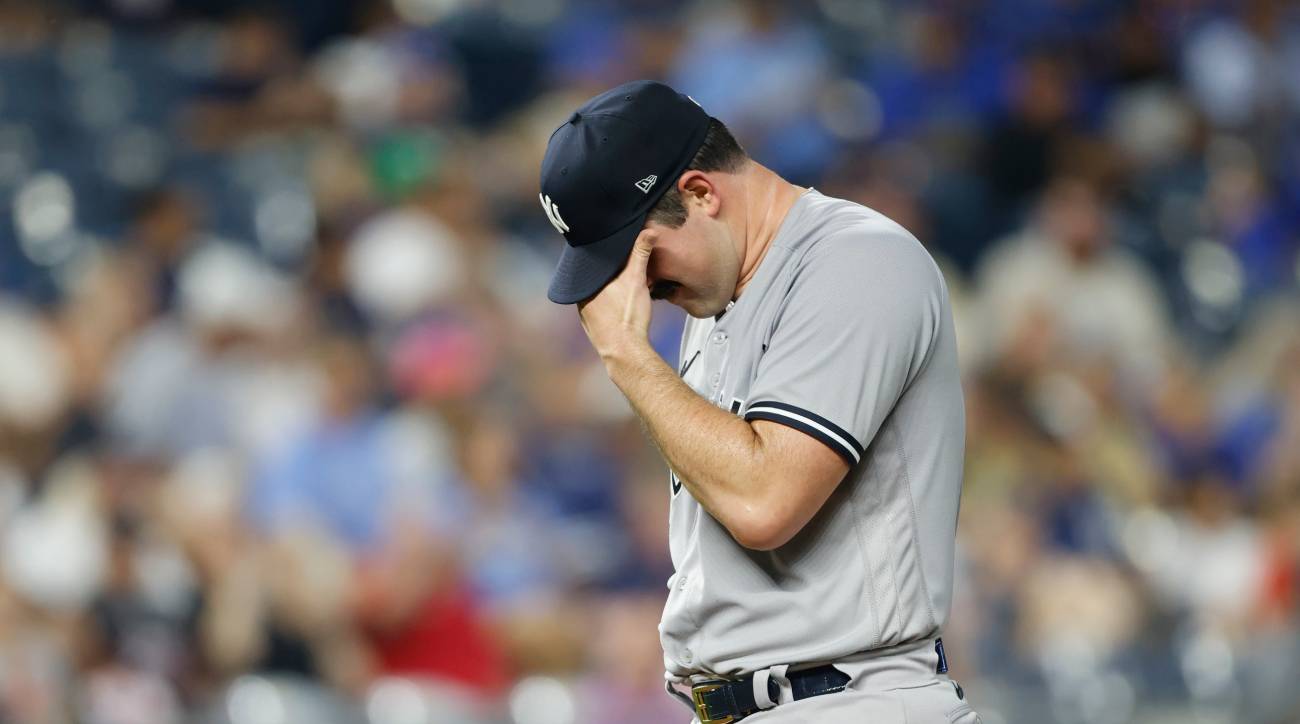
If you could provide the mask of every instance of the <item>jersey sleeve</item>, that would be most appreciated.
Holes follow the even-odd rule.
[[[746,420],[767,420],[795,428],[826,444],[852,466],[858,462],[885,419],[926,362],[936,341],[947,296],[942,277],[930,256],[915,239],[900,228],[876,234],[825,239],[801,260],[793,273],[760,360],[743,415]]]

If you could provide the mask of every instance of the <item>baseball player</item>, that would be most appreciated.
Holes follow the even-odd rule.
[[[577,305],[582,325],[612,380],[625,395],[671,469],[670,541],[675,572],[660,627],[669,690],[691,705],[698,723],[973,724],[981,721],[948,671],[940,635],[949,612],[964,439],[964,414],[948,293],[934,261],[910,233],[871,209],[792,185],[748,157],[724,126],[691,99],[660,83],[639,80],[600,94],[579,108],[551,135],[541,170],[541,204],[567,243],[547,294],[553,302]],[[667,366],[646,341],[653,298],[665,299],[689,312],[681,343],[680,370]]]

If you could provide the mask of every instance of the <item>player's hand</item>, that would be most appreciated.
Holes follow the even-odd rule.
[[[645,233],[638,237],[623,270],[593,297],[577,304],[581,323],[593,346],[603,360],[627,351],[632,345],[648,345],[648,329],[652,314],[652,302],[648,287],[647,268],[653,245]]]

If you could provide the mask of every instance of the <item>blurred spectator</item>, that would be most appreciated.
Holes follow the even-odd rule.
[[[394,468],[394,440],[383,418],[370,406],[376,377],[372,362],[358,341],[341,338],[326,341],[319,354],[325,379],[324,407],[320,425],[272,456],[250,490],[248,513],[290,570],[310,571],[331,540],[339,544],[344,561],[323,601],[304,601],[299,585],[283,589],[292,603],[286,621],[302,621],[302,606],[327,606],[342,610],[320,615],[347,616],[346,607],[357,605],[357,623],[370,633],[380,671],[445,677],[490,690],[500,686],[504,673],[495,646],[477,626],[475,603],[465,595],[446,553],[427,533],[442,511],[434,499],[438,470],[426,470],[421,478],[403,479]],[[307,544],[323,534],[325,546]]]
[[[145,267],[144,273],[156,280],[158,287],[154,292],[153,306],[162,311],[171,310],[176,301],[178,275],[181,264],[199,229],[199,212],[191,201],[179,189],[165,188],[145,193],[136,201],[131,228],[128,232],[136,252],[137,262]]]
[[[816,107],[816,96],[828,78],[828,60],[814,30],[792,6],[770,0],[745,0],[706,8],[714,13],[691,25],[668,82],[693,94],[714,115],[729,119],[751,154],[785,175],[802,178],[822,170],[829,161],[834,147],[809,112]]]
[[[1009,238],[990,251],[980,268],[978,282],[984,293],[994,355],[1023,351],[1035,355],[1056,353],[1068,358],[1083,355],[1116,361],[1127,376],[1151,380],[1165,349],[1168,324],[1158,285],[1145,268],[1127,252],[1115,247],[1105,202],[1087,182],[1063,176],[1046,188],[1034,222],[1021,234]],[[1031,366],[1044,360],[1024,359]],[[1036,345],[1032,352],[1025,345]]]
[[[1068,57],[1044,49],[1024,56],[1009,67],[1003,79],[1006,109],[1005,114],[989,131],[981,165],[985,169],[995,205],[986,211],[998,216],[999,228],[1010,228],[1017,222],[1036,191],[1046,187],[1053,171],[1053,165],[1075,117],[1079,91],[1074,82]]]

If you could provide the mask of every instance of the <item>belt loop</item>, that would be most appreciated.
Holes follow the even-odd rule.
[[[771,669],[763,669],[755,672],[752,678],[753,695],[756,704],[760,710],[764,710],[772,708],[776,706],[777,702],[772,700],[769,689],[769,682],[771,679]]]
[[[779,691],[777,704],[787,704],[794,701],[793,690],[792,684],[787,676],[788,665],[780,665],[771,667],[767,671],[771,679],[777,682]],[[764,697],[767,698],[766,683],[764,689]]]
[[[948,672],[948,664],[941,636],[935,640],[934,649],[937,657],[936,670],[936,674],[944,674]]]

